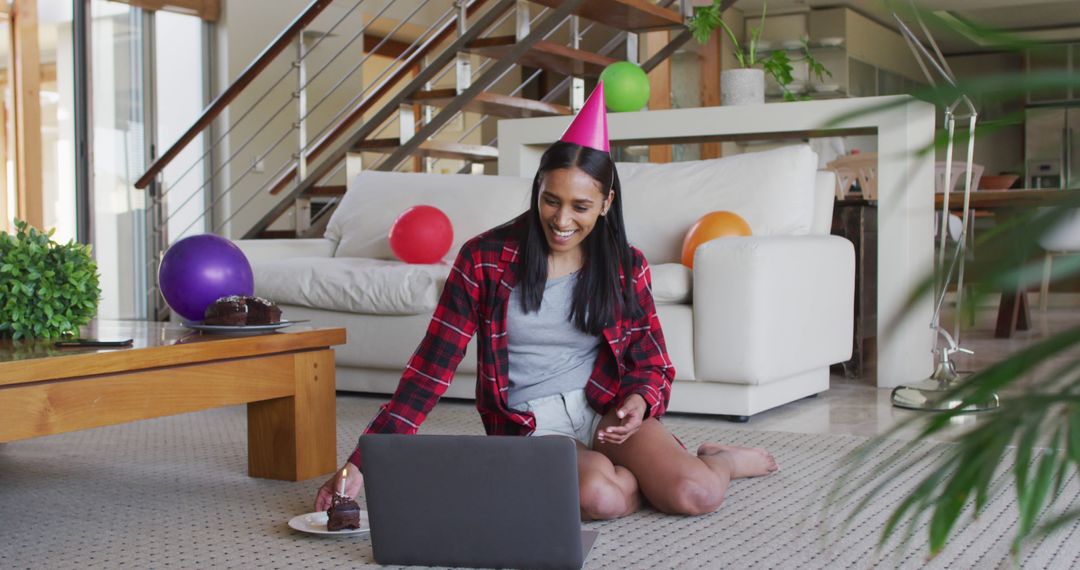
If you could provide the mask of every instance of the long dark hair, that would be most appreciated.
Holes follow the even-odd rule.
[[[599,183],[606,200],[608,188],[614,191],[614,199],[606,214],[599,217],[592,230],[583,242],[584,262],[573,293],[570,318],[575,327],[585,333],[599,335],[606,326],[610,326],[619,312],[637,318],[643,314],[632,284],[633,258],[626,235],[622,212],[621,187],[613,160],[608,153],[566,142],[557,142],[545,151],[534,179],[522,250],[523,272],[519,283],[523,312],[539,311],[547,279],[549,247],[541,223],[538,202],[543,177],[552,170],[575,167],[586,173]],[[620,285],[620,268],[626,277]]]

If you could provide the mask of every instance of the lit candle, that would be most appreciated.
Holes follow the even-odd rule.
[[[340,485],[339,494],[343,496],[345,495],[345,485],[347,473],[346,469],[343,469],[340,479]]]

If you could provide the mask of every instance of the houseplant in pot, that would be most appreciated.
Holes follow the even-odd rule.
[[[0,232],[0,337],[21,338],[53,338],[78,332],[78,327],[86,324],[96,315],[100,294],[98,270],[88,246],[70,241],[66,244],[59,244],[51,239],[55,229],[45,233],[29,226],[28,222],[15,220],[16,233]]]
[[[764,79],[767,74],[779,85],[785,101],[793,101],[799,98],[790,88],[793,81],[794,65],[805,62],[810,73],[820,81],[831,74],[810,52],[808,44],[803,39],[799,57],[793,59],[787,50],[775,50],[763,55],[759,53],[760,38],[764,28],[767,4],[763,1],[760,24],[751,29],[750,36],[745,46],[740,42],[732,29],[722,19],[722,0],[713,0],[713,5],[695,8],[694,14],[686,23],[698,43],[706,43],[715,30],[722,29],[732,43],[740,68],[721,71],[721,104],[727,105],[764,103]]]

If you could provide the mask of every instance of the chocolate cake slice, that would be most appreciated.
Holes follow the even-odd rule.
[[[258,325],[278,323],[281,319],[281,310],[274,302],[264,298],[258,297],[246,297],[248,313],[247,314],[247,324],[252,325]]]
[[[335,493],[333,498],[331,507],[327,511],[328,518],[327,527],[328,531],[336,531],[348,529],[360,529],[360,510],[359,506],[352,498]]]
[[[242,296],[230,296],[220,298],[206,308],[204,315],[204,324],[237,326],[250,325],[263,325],[277,323],[281,321],[281,310],[274,302],[260,297]]]
[[[242,296],[232,296],[230,297],[223,297],[218,299],[207,307],[204,313],[204,324],[215,325],[227,325],[234,326],[247,324],[247,319],[248,307]]]

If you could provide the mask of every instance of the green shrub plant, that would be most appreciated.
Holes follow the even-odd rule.
[[[77,333],[78,327],[87,324],[96,314],[101,293],[96,262],[92,258],[90,247],[70,241],[64,245],[51,240],[55,230],[44,233],[32,227],[25,221],[15,220],[16,233],[0,232],[0,337],[19,338],[52,338]]]

